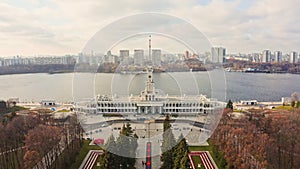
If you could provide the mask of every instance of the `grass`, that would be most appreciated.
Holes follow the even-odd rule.
[[[204,167],[199,156],[192,156],[192,160],[193,158],[195,168],[197,169],[204,169]],[[198,165],[199,164],[201,164],[201,167],[199,168]]]
[[[4,108],[0,109],[0,114],[3,114],[14,113],[18,111],[24,110],[28,110],[28,108],[26,108],[19,106],[15,106],[8,108]]]
[[[24,110],[28,110],[28,108],[26,108],[19,106],[14,106],[10,108],[9,109],[10,112],[14,112]]]
[[[83,145],[81,149],[79,154],[78,154],[76,158],[76,162],[69,168],[72,169],[78,169],[80,166],[85,157],[89,151],[90,150],[101,150],[101,147],[100,147],[96,145],[90,145],[88,144],[92,141],[90,140],[84,140],[83,143]]]
[[[213,152],[212,147],[211,145],[207,146],[189,146],[189,150],[192,151],[208,151],[211,155],[213,159],[218,167],[218,168],[222,168],[219,166],[221,166],[219,160],[218,160]],[[197,164],[196,161],[195,164]]]
[[[97,166],[97,162],[101,161],[100,160],[100,158],[99,155],[93,167],[91,168],[94,169],[99,169],[99,166]]]
[[[212,149],[211,146],[189,146],[189,150],[192,151],[210,151],[208,152],[212,153]]]
[[[289,111],[293,109],[293,107],[289,106],[278,106],[273,109],[275,110],[285,110]]]
[[[70,112],[70,110],[64,109],[60,109],[62,110],[58,110],[57,112]]]
[[[240,113],[244,111],[242,110],[234,109],[233,112],[240,112]]]

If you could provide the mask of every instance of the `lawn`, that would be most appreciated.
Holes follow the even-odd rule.
[[[69,168],[72,169],[78,169],[80,166],[85,157],[89,151],[90,150],[101,150],[101,147],[100,147],[96,145],[90,145],[88,144],[92,141],[90,140],[84,140],[83,143],[83,145],[81,149],[79,154],[78,154],[76,158],[76,162]]]
[[[57,111],[57,112],[66,113],[71,111],[66,109],[62,109]]]
[[[194,165],[196,169],[204,169],[204,167],[199,156],[192,156],[192,160],[193,158]],[[199,164],[201,164],[201,167],[199,168],[198,165]]]
[[[214,154],[212,150],[212,146],[208,145],[210,146],[189,146],[189,150],[192,151],[208,151],[211,155],[213,159],[218,167],[218,168],[222,168],[220,167],[220,163]],[[196,161],[195,164],[197,164]],[[200,161],[200,158],[199,159]]]
[[[291,106],[277,106],[273,109],[278,110],[288,110],[289,111],[293,109]]]
[[[189,150],[192,151],[210,151],[208,152],[212,153],[212,149],[211,146],[189,146]]]

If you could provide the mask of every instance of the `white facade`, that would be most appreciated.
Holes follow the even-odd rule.
[[[223,109],[226,105],[226,103],[218,101],[214,99],[208,99],[205,95],[189,96],[173,96],[165,95],[156,90],[154,84],[152,72],[152,68],[151,71],[148,71],[146,85],[145,89],[137,96],[115,96],[117,95],[109,96],[97,96],[95,102],[89,102],[77,103],[75,106],[75,111],[96,114],[123,114],[121,115],[129,114],[138,115],[157,114],[162,115],[168,113],[168,114],[187,115],[201,115],[205,116],[215,111],[219,111]]]
[[[241,103],[243,105],[257,105],[257,100],[242,100]]]
[[[42,106],[55,106],[56,105],[55,100],[42,100],[41,103]]]

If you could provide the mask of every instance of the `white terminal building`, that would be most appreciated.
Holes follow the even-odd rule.
[[[147,79],[145,89],[141,91],[139,95],[123,96],[114,95],[110,96],[104,95],[97,95],[94,101],[89,101],[76,103],[75,110],[79,112],[83,112],[89,114],[97,114],[101,115],[110,114],[135,115],[162,115],[166,114],[189,115],[207,115],[210,113],[214,113],[214,111],[221,111],[226,105],[226,103],[219,101],[215,99],[208,98],[204,95],[182,96],[169,96],[168,94],[164,94],[159,90],[155,89],[155,84],[153,80],[152,68],[148,69]]]

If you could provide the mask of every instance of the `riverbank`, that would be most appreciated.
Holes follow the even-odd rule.
[[[23,65],[5,66],[1,66],[0,69],[0,75],[20,74],[25,74],[42,73],[47,73],[51,74],[56,73],[67,73],[74,72],[74,65],[55,64],[48,64],[44,65]]]

